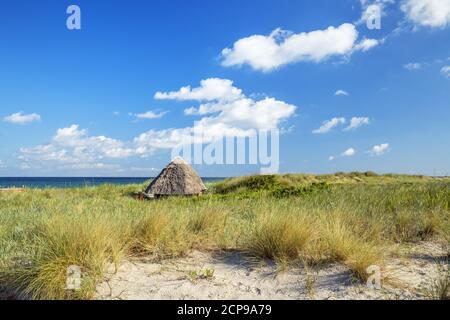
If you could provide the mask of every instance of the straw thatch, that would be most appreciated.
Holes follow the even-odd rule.
[[[188,164],[181,158],[176,158],[153,180],[144,193],[157,197],[159,196],[182,195],[199,195],[207,190],[202,180],[189,164]]]

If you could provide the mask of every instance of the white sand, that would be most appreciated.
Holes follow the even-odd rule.
[[[116,273],[109,272],[106,280],[97,287],[97,299],[123,299],[144,300],[151,299],[253,299],[260,300],[283,299],[420,299],[424,297],[420,287],[430,283],[437,276],[436,259],[443,254],[438,245],[424,243],[409,249],[407,257],[391,259],[383,269],[383,275],[386,279],[381,290],[370,289],[364,284],[354,278],[345,266],[338,264],[329,265],[318,270],[306,270],[300,267],[290,267],[286,270],[278,270],[275,265],[252,262],[242,254],[234,252],[212,254],[208,253],[192,252],[188,257],[156,263],[149,260],[133,260],[124,262]],[[213,277],[197,277],[194,273],[201,275],[207,269],[215,271]]]

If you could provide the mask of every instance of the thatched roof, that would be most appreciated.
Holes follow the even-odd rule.
[[[153,180],[144,193],[158,196],[159,195],[197,195],[207,190],[201,179],[191,166],[181,158],[176,158]]]

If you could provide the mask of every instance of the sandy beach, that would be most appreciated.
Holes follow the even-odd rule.
[[[443,252],[437,244],[425,242],[402,250],[401,257],[388,259],[386,264],[382,269],[382,286],[380,290],[372,289],[352,276],[350,270],[341,264],[335,263],[318,268],[306,270],[300,266],[292,266],[283,271],[271,263],[258,263],[237,252],[224,252],[217,254],[194,252],[183,258],[155,263],[149,258],[129,260],[120,265],[116,273],[111,265],[106,280],[97,287],[97,299],[140,300],[155,300],[159,299],[180,300],[212,300],[230,299],[242,300],[246,299],[263,300],[294,300],[315,299],[319,300],[400,299],[424,299],[427,287],[438,275],[437,263],[442,257]],[[203,276],[206,270],[213,271],[213,275],[209,277]]]

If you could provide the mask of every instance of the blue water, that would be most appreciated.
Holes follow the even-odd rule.
[[[118,185],[137,184],[141,184],[152,179],[150,178],[129,178],[123,177],[119,178],[113,177],[0,177],[0,188],[18,187],[33,188],[71,188],[89,186],[94,186],[108,184]],[[225,179],[223,178],[203,178],[203,182],[215,182]]]

